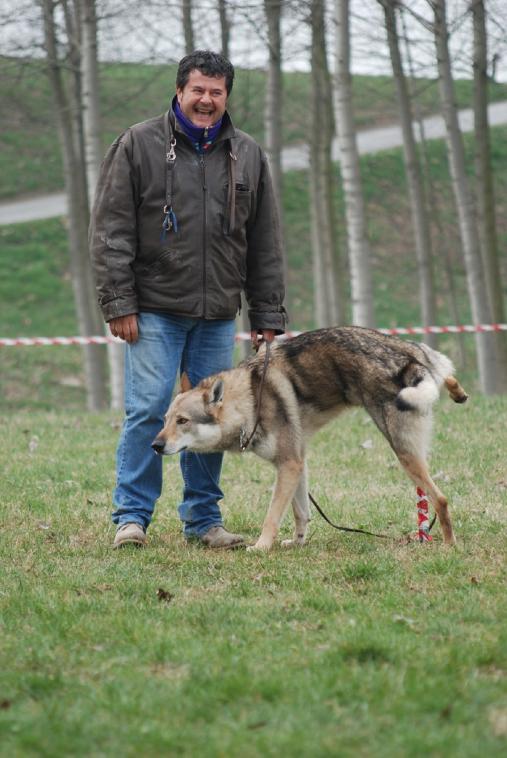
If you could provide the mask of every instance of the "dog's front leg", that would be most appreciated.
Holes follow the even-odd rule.
[[[263,528],[260,536],[255,544],[247,549],[249,550],[262,550],[266,551],[271,548],[278,533],[280,524],[289,504],[293,497],[304,470],[304,461],[296,459],[290,459],[280,464],[278,468],[276,481],[270,505],[264,521]]]
[[[282,541],[282,546],[286,547],[301,546],[305,544],[306,535],[308,524],[311,518],[308,491],[308,481],[306,461],[294,496],[292,501],[292,505],[295,522],[295,526],[293,538]]]

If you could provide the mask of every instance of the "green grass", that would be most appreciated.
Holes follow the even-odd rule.
[[[59,152],[53,102],[43,62],[0,57],[0,99],[10,105],[0,111],[0,198],[9,198],[18,194],[62,189],[63,183],[62,166]],[[174,91],[175,65],[159,66],[122,63],[104,63],[101,67],[101,95],[104,150],[115,137],[129,126],[166,110]],[[353,81],[357,126],[363,128],[399,121],[392,78],[385,76],[355,76]],[[231,110],[235,123],[262,143],[264,134],[263,111],[265,71],[238,69],[231,104]],[[283,74],[283,144],[292,144],[306,140],[310,124],[309,108],[311,84],[309,73],[293,72]],[[416,83],[417,100],[424,115],[438,111],[438,96],[435,81],[420,79]],[[459,79],[456,83],[456,101],[460,107],[470,107],[472,100],[472,81]],[[490,99],[507,100],[507,85],[495,83],[490,86]]]
[[[181,486],[177,461],[168,461],[165,489],[149,534],[149,549],[113,552],[109,514],[119,416],[85,414],[80,348],[0,348],[0,453],[3,463],[0,491],[0,756],[84,755],[327,756],[504,756],[507,738],[506,527],[507,484],[505,470],[507,398],[476,397],[474,370],[459,372],[473,399],[463,408],[443,399],[436,413],[433,470],[450,501],[459,546],[446,550],[436,527],[434,543],[424,546],[403,539],[415,526],[414,493],[388,448],[362,412],[352,412],[320,433],[310,449],[311,490],[336,522],[389,533],[390,541],[335,533],[315,515],[307,547],[297,551],[275,550],[268,555],[212,552],[183,543],[176,511]],[[76,328],[63,223],[56,221],[0,228],[0,336],[75,334]],[[417,324],[416,280],[400,151],[365,157],[362,164],[373,254],[378,325]],[[61,187],[61,178],[54,138],[47,126],[49,110],[45,80],[30,65],[10,93],[10,107],[0,114],[0,140],[12,146],[0,167],[6,194]],[[284,199],[290,260],[291,328],[312,326],[311,279],[307,174],[300,172],[286,176]],[[159,110],[167,95],[167,68],[106,66],[108,134]],[[273,473],[257,459],[225,458],[222,483],[226,496],[223,508],[227,525],[255,540],[267,506]],[[457,277],[463,321],[468,318],[444,148],[432,142],[431,161],[435,200],[444,233],[434,231],[439,273],[444,248],[449,249]],[[358,78],[354,86],[363,86],[360,124],[390,120],[389,80]],[[234,101],[252,132],[260,128],[261,72],[238,72],[245,80]],[[505,128],[493,131],[499,225],[503,250],[507,241]],[[294,120],[293,140],[304,134],[294,114],[307,103],[308,77],[294,74],[288,112]],[[437,284],[441,323],[450,322],[444,281]],[[441,346],[456,359],[457,338],[448,337]],[[337,190],[337,214],[343,239],[343,202]],[[466,106],[471,88],[462,84],[459,103]],[[171,594],[170,602],[158,599],[159,589]],[[435,100],[427,86],[428,110]],[[292,530],[287,518],[282,537]]]
[[[77,334],[76,320],[70,274],[66,230],[61,218],[29,225],[21,224],[0,228],[0,337],[29,336],[71,336]],[[0,348],[0,404],[4,410],[14,411],[20,407],[47,408],[64,407],[77,410],[83,408],[84,388],[81,347],[60,347]]]
[[[175,513],[180,487],[178,461],[167,462],[166,487],[150,531],[148,549],[111,551],[112,528],[108,525],[118,419],[108,414],[22,413],[0,419],[0,452],[3,461],[0,614],[0,753],[7,756],[66,755],[345,756],[502,756],[506,746],[507,689],[505,469],[507,399],[473,398],[467,407],[442,401],[437,411],[433,468],[450,500],[459,545],[446,550],[436,527],[432,545],[407,544],[403,537],[415,527],[414,493],[383,440],[361,411],[346,415],[318,435],[310,451],[311,488],[320,503],[339,524],[362,525],[389,533],[390,541],[336,533],[315,515],[309,544],[303,550],[285,551],[277,546],[271,554],[215,553],[183,543]],[[226,456],[223,477],[226,524],[255,540],[269,498],[272,470],[256,459]],[[171,594],[170,603],[157,597],[159,588]],[[371,450],[360,447],[368,437],[374,441]],[[288,518],[281,537],[288,536],[292,527]]]

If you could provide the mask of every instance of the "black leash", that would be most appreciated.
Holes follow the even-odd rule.
[[[270,342],[266,342],[266,348],[262,373],[256,400],[256,416],[254,426],[252,432],[246,439],[242,439],[243,435],[240,438],[240,451],[243,452],[247,449],[251,442],[257,429],[260,419],[260,413],[262,394],[269,361],[271,344]]]
[[[389,539],[389,535],[374,533],[363,529],[357,528],[353,528],[341,526],[336,525],[329,519],[325,513],[320,507],[310,492],[308,492],[308,496],[311,502],[314,506],[323,519],[332,527],[338,530],[342,531],[365,534],[371,536],[380,538]]]

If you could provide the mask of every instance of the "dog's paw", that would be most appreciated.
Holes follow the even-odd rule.
[[[281,543],[282,547],[287,548],[296,548],[304,546],[305,542],[305,540],[296,538],[297,539],[287,539],[282,541]]]
[[[272,544],[259,540],[255,544],[247,547],[247,552],[268,552],[271,548]]]

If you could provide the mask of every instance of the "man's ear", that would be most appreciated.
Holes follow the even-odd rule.
[[[213,384],[209,393],[209,405],[217,405],[222,402],[223,398],[224,390],[224,383],[222,378],[217,378]]]

